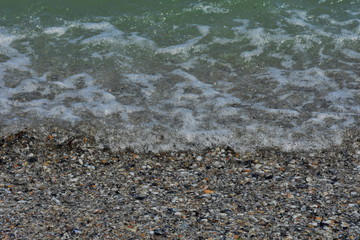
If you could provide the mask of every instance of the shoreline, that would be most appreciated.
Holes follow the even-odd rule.
[[[342,145],[323,150],[304,152],[284,152],[274,148],[259,149],[252,152],[238,153],[229,148],[216,147],[203,150],[159,153],[112,152],[108,147],[97,143],[93,137],[77,132],[68,132],[61,129],[54,129],[41,132],[26,130],[0,138],[0,213],[2,217],[0,235],[4,239],[209,239],[359,239],[360,233],[360,131],[350,131]]]

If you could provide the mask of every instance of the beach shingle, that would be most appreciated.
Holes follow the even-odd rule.
[[[282,152],[276,149],[262,149],[249,153],[237,153],[228,148],[221,147],[199,151],[155,153],[114,152],[98,143],[90,136],[85,136],[80,133],[57,129],[49,132],[25,131],[4,137],[0,141],[0,205],[1,225],[0,236],[4,239],[187,239],[360,239],[360,190],[359,157],[360,147],[358,135],[350,136],[344,144],[331,149],[308,152]]]

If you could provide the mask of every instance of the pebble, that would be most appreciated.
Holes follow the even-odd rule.
[[[1,214],[3,220],[0,233],[0,238],[8,239],[11,233],[12,239],[22,239],[24,235],[31,239],[83,238],[88,239],[281,239],[310,239],[314,237],[321,239],[353,239],[360,234],[360,228],[353,222],[359,215],[357,198],[360,179],[357,173],[360,165],[358,159],[352,159],[356,152],[346,140],[341,147],[307,153],[281,152],[276,149],[260,149],[250,153],[235,153],[224,147],[196,152],[135,154],[131,152],[113,152],[96,146],[95,142],[82,142],[83,136],[74,141],[72,148],[66,145],[66,139],[76,139],[76,130],[70,132],[58,132],[52,135],[54,139],[51,143],[45,141],[49,132],[42,135],[34,131],[24,138],[11,142],[0,138],[0,162],[2,170],[0,174]],[[64,147],[59,146],[59,142],[65,142]],[[351,139],[360,139],[360,134]]]
[[[218,161],[215,161],[213,164],[214,167],[221,168],[223,165],[223,163]]]

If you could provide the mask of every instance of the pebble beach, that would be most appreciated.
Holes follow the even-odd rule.
[[[89,239],[140,240],[144,239],[197,240],[360,240],[360,0],[283,0],[269,1],[234,0],[214,1],[190,0],[177,1],[119,0],[58,1],[0,0],[0,240]]]
[[[329,149],[306,152],[285,152],[275,149],[261,149],[251,152],[238,153],[227,147],[216,147],[198,151],[154,153],[139,153],[131,148],[121,152],[113,152],[105,145],[80,131],[72,131],[59,128],[40,128],[20,131],[3,136],[0,140],[0,239],[7,239],[281,239],[360,239],[360,134],[358,130],[349,131],[342,145]]]

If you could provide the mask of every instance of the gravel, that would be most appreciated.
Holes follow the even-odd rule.
[[[283,152],[273,148],[244,153],[238,153],[227,147],[219,147],[198,151],[155,153],[137,153],[129,149],[123,152],[113,152],[105,145],[80,132],[56,128],[41,130],[24,130],[0,138],[0,239],[360,239],[360,131],[350,130],[343,144],[329,149],[306,152]]]

